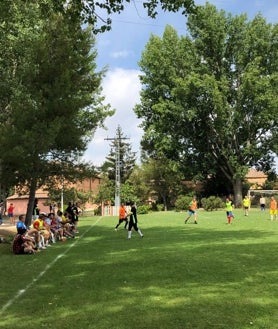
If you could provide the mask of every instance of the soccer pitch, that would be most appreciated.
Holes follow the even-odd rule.
[[[44,328],[137,329],[243,329],[247,328],[266,329],[278,329],[278,267],[277,263],[278,247],[278,221],[270,222],[268,211],[262,212],[257,209],[251,209],[248,217],[244,216],[243,210],[236,210],[232,225],[227,225],[225,211],[199,211],[197,226],[192,220],[184,225],[185,213],[163,212],[139,215],[139,225],[144,235],[143,239],[133,231],[131,240],[127,240],[127,233],[122,224],[117,232],[113,230],[117,222],[117,217],[80,217],[79,238],[57,243],[35,255],[16,256],[10,253],[10,246],[1,244],[0,328],[10,329],[25,328],[31,329]]]

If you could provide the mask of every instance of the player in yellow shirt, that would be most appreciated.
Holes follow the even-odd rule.
[[[245,216],[248,216],[249,215],[250,203],[250,198],[247,196],[246,195],[242,201],[242,204],[244,211]]]

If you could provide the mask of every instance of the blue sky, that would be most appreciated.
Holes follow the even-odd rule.
[[[90,161],[96,165],[101,165],[104,161],[110,150],[110,144],[105,138],[111,138],[115,137],[116,129],[120,124],[124,134],[128,138],[134,152],[138,153],[138,160],[140,153],[140,141],[142,134],[142,130],[137,126],[141,123],[136,117],[132,109],[136,103],[139,103],[139,93],[141,88],[138,76],[140,73],[138,65],[143,50],[149,39],[151,34],[162,36],[166,25],[172,25],[180,35],[186,34],[186,18],[179,13],[160,12],[155,20],[148,17],[146,12],[141,5],[143,1],[137,0],[133,0],[121,14],[114,14],[112,17],[113,22],[111,31],[97,35],[96,47],[98,52],[97,62],[99,69],[107,66],[108,70],[102,84],[103,89],[103,93],[106,99],[116,111],[113,117],[108,118],[105,122],[106,130],[102,129],[97,130],[84,156],[85,159]],[[278,15],[278,0],[211,0],[209,2],[215,5],[218,9],[222,9],[235,15],[243,13],[246,13],[249,19],[253,19],[256,14],[260,13],[271,23],[277,23]],[[206,1],[200,0],[196,0],[195,4],[205,4]]]

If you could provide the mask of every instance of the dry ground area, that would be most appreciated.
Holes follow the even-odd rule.
[[[0,224],[0,237],[4,237],[14,235],[16,232],[16,227],[14,225],[10,225],[7,221],[4,220],[4,222],[1,226]]]

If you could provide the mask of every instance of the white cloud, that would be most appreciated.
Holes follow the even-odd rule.
[[[152,33],[161,36],[165,28],[166,24],[170,24],[181,34],[186,34],[186,17],[180,13],[171,13],[160,10],[157,19],[153,20],[148,17],[146,12],[138,2],[131,2],[120,15],[115,13],[112,18],[113,22],[111,31],[102,34],[98,34],[96,38],[96,43],[98,54],[97,63],[99,68],[108,66],[110,68],[103,82],[103,91],[107,102],[111,104],[116,110],[115,116],[107,119],[105,123],[107,130],[100,129],[96,132],[92,142],[91,142],[85,155],[86,159],[91,161],[96,165],[102,164],[108,154],[110,149],[109,142],[104,139],[108,137],[114,138],[117,126],[120,125],[125,135],[130,138],[130,142],[134,151],[139,151],[140,140],[142,135],[142,130],[137,126],[141,123],[136,117],[133,111],[134,105],[139,102],[139,92],[141,88],[138,76],[140,73],[137,69],[141,54]],[[262,15],[272,22],[277,22],[278,3],[277,0],[211,0],[210,3],[216,5],[218,9],[222,9],[235,15],[246,12],[251,19],[257,12],[261,11]],[[206,0],[195,0],[199,4],[204,4]]]
[[[115,136],[117,127],[121,126],[124,136],[128,137],[133,151],[139,155],[140,145],[140,141],[142,134],[142,130],[137,126],[140,124],[140,120],[136,116],[133,110],[134,105],[139,102],[139,94],[141,87],[138,70],[129,70],[117,68],[115,70],[109,71],[104,79],[102,84],[106,102],[111,104],[112,108],[116,110],[114,115],[106,120],[105,125],[108,130],[100,129],[97,130],[92,141],[89,145],[84,157],[88,161],[92,161],[94,165],[101,165],[104,161],[110,150],[110,142],[104,139],[107,138],[114,138]]]
[[[132,52],[131,52],[127,50],[124,50],[120,51],[116,51],[112,52],[110,56],[113,58],[126,58],[130,56],[131,54],[132,56]]]

